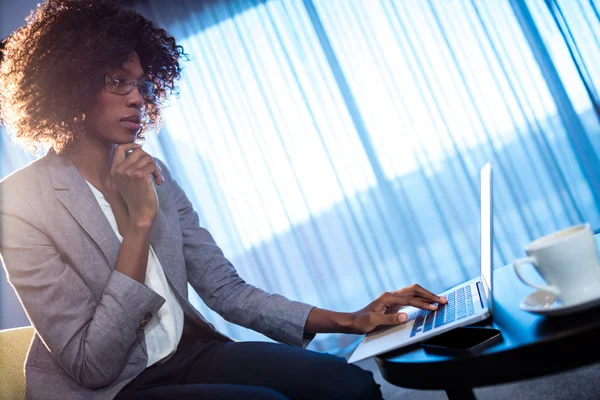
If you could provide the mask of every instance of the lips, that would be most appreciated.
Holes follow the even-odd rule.
[[[121,123],[126,126],[129,130],[136,132],[141,128],[141,117],[138,115],[132,115],[125,118],[121,119]]]
[[[141,128],[141,124],[127,121],[121,121],[121,123],[127,127],[129,129],[135,132],[136,132]]]

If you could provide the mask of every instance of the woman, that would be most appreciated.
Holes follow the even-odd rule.
[[[160,109],[179,77],[183,50],[167,33],[134,11],[119,8],[117,3],[93,0],[49,0],[38,7],[25,26],[9,37],[0,71],[2,117],[20,143],[35,151],[41,143],[51,147],[44,156],[1,181],[2,199],[0,210],[0,250],[8,276],[36,332],[25,365],[28,399],[223,398],[305,399],[326,398],[357,399],[381,398],[381,393],[371,374],[335,356],[305,350],[316,332],[367,333],[379,326],[405,323],[407,314],[395,312],[405,304],[435,310],[435,303],[446,301],[417,285],[383,295],[355,313],[337,313],[267,293],[244,282],[204,228],[200,227],[191,203],[162,162],[146,153],[136,141],[142,141],[145,133],[160,125]],[[208,305],[228,321],[256,330],[282,343],[235,342],[215,330],[187,300],[188,281]]]

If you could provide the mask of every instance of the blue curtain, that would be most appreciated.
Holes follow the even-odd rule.
[[[574,2],[566,0],[545,0],[544,3],[537,1],[528,1],[538,26],[545,45],[549,50],[556,65],[577,109],[582,112],[592,109],[596,115],[600,117],[600,97],[598,87],[600,83],[600,71],[595,67],[600,61],[600,18],[598,2],[581,0]],[[600,150],[597,136],[593,136],[593,145],[596,151]],[[593,124],[586,128],[594,130]],[[584,123],[589,121],[584,119]]]
[[[541,235],[584,221],[600,228],[598,166],[600,127],[587,86],[594,87],[600,77],[591,67],[600,58],[598,3],[559,1],[564,18],[556,22],[550,3],[520,0],[493,1],[349,0],[168,2],[151,0],[139,3],[138,9],[172,34],[191,56],[185,67],[178,95],[164,111],[165,127],[159,135],[150,138],[145,149],[165,161],[195,206],[202,221],[246,281],[270,291],[336,311],[356,311],[383,292],[416,283],[439,292],[476,275],[479,270],[479,170],[489,159],[495,164],[495,268],[523,255],[523,245]],[[243,340],[268,340],[260,335],[222,320],[193,293],[189,299],[223,332]],[[358,339],[350,335],[319,335],[313,349],[339,353]],[[590,77],[585,84],[568,46],[577,43]],[[559,33],[562,25],[572,29],[572,44]]]

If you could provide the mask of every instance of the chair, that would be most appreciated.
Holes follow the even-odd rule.
[[[30,344],[34,334],[34,328],[30,326],[3,330],[0,330],[0,400],[23,400],[25,397],[25,382],[24,365]]]
[[[34,334],[34,328],[30,326],[3,330],[0,330],[0,400],[24,400],[26,383],[25,380],[24,365],[30,344]]]

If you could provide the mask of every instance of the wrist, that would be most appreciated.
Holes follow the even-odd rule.
[[[310,312],[305,327],[305,333],[353,333],[354,317],[354,313],[335,312],[314,307]]]
[[[340,313],[343,314],[341,321],[341,326],[343,330],[343,333],[356,333],[355,330],[354,324],[356,315],[356,313]]]

